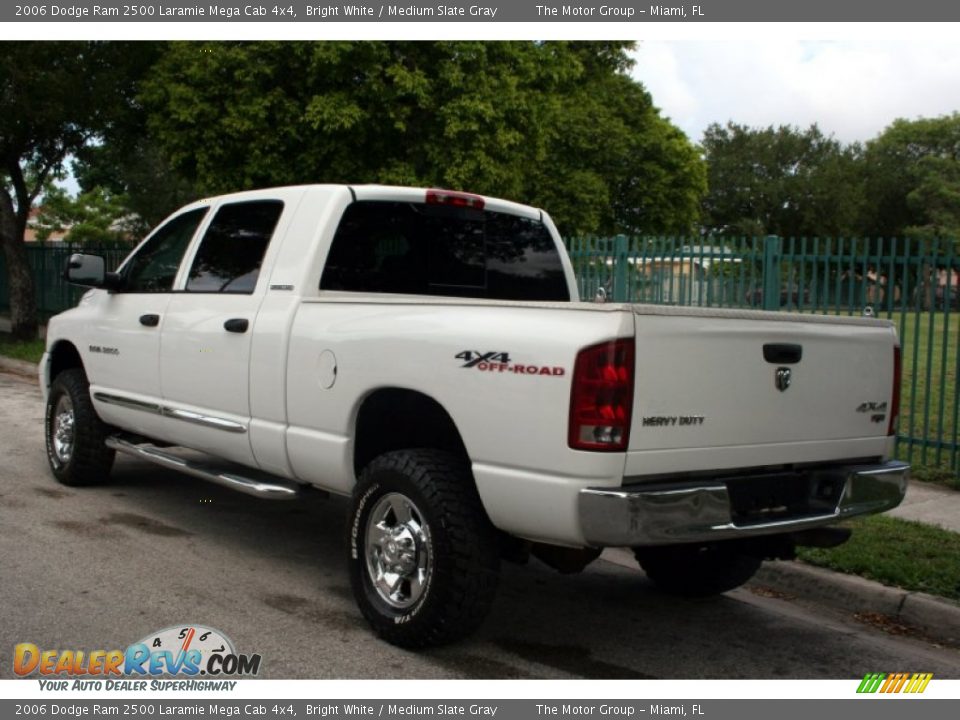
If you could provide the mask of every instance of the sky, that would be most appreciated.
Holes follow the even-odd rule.
[[[816,122],[822,131],[845,143],[870,140],[897,118],[935,117],[960,110],[960,41],[916,36],[905,39],[813,41],[780,37],[766,40],[646,40],[638,43],[632,75],[646,86],[657,108],[695,142],[701,141],[704,129],[712,123],[732,121],[752,127],[786,124],[805,128]]]

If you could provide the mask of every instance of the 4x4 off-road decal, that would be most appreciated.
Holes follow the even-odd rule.
[[[565,368],[558,366],[549,366],[512,362],[508,352],[496,351],[485,352],[466,350],[455,355],[456,359],[465,361],[461,368],[490,372],[559,377],[565,375]]]

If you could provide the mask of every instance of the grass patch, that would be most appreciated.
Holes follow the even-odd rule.
[[[960,413],[957,389],[957,353],[960,336],[960,314],[953,312],[948,318],[943,314],[908,312],[891,318],[897,323],[903,349],[903,376],[901,414],[898,434],[903,438],[914,438],[913,442],[901,439],[897,454],[899,458],[912,464],[915,478],[960,490],[960,479],[950,467],[958,464]]]
[[[33,363],[39,363],[45,348],[45,340],[39,339],[26,341],[16,340],[8,333],[0,333],[0,354],[8,357]]]
[[[954,461],[949,448],[936,448],[939,443],[953,445],[958,442],[957,430],[960,423],[956,381],[958,336],[960,336],[960,313],[951,313],[949,320],[941,313],[908,313],[892,319],[897,323],[903,348],[903,375],[902,398],[899,434],[908,438],[925,439],[918,443],[900,442],[900,455],[911,462],[935,466]]]
[[[797,549],[799,558],[811,564],[846,573],[859,575],[891,586],[928,593],[960,602],[960,535],[924,524],[883,516],[871,516],[850,521],[848,525],[854,530],[852,538],[845,544],[833,549],[805,548]]]
[[[956,490],[960,490],[960,478],[952,471],[948,467],[917,465],[911,467],[911,480],[914,480],[936,484],[945,487]]]

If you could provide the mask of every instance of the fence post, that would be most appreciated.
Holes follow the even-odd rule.
[[[780,264],[782,252],[782,240],[777,236],[771,236],[764,237],[763,256],[763,309],[776,311],[780,310],[781,279],[780,281]]]
[[[620,234],[615,237],[614,260],[615,275],[614,276],[614,302],[628,302],[628,247],[627,238],[625,234]]]
[[[39,287],[40,285],[39,300],[37,304],[36,310],[40,315],[46,311],[47,291],[48,278],[47,275],[47,250],[45,244],[41,244],[40,249]]]

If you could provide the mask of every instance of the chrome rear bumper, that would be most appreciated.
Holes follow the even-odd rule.
[[[589,488],[581,491],[578,500],[579,519],[584,537],[590,545],[597,547],[629,547],[711,541],[791,532],[827,525],[849,517],[882,512],[898,506],[906,493],[910,465],[892,461],[878,465],[854,465],[817,468],[790,474],[790,481],[809,491],[810,497],[794,508],[774,507],[754,509],[748,514],[742,507],[745,496],[742,485],[749,482],[751,488],[763,488],[763,482],[777,483],[779,475],[738,478],[627,485],[616,488]]]

